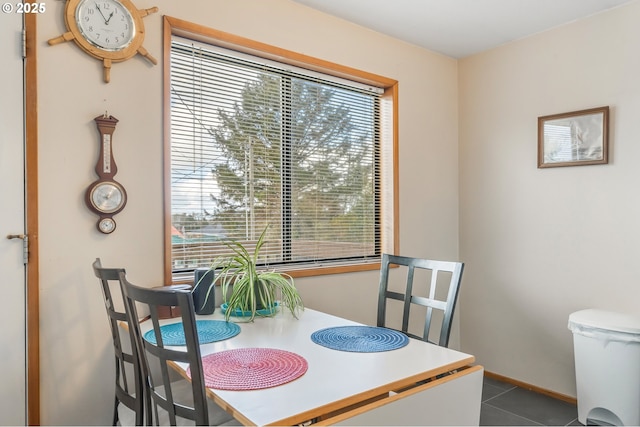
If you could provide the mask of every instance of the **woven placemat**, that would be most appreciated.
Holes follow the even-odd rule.
[[[409,341],[408,337],[400,332],[385,328],[380,327],[364,326],[357,325],[355,326],[344,326],[325,328],[315,332],[310,336],[313,342],[322,346],[336,350],[352,352],[379,352],[393,350],[406,346]]]
[[[242,348],[223,351],[205,356],[202,360],[205,384],[209,388],[225,390],[253,390],[274,387],[290,382],[305,374],[308,368],[307,360],[295,353],[277,349],[267,348]],[[188,369],[187,374],[190,378],[190,370]]]
[[[240,334],[240,327],[235,323],[218,320],[196,320],[196,327],[200,344],[204,344],[224,340]],[[183,327],[181,322],[161,326],[161,332],[164,345],[178,346],[182,346],[186,345]],[[144,339],[156,345],[156,339],[153,329],[144,334]]]

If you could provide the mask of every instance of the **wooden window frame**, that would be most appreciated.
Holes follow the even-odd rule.
[[[381,193],[384,196],[390,193],[392,198],[390,211],[393,217],[390,221],[387,217],[383,221],[391,224],[392,236],[382,235],[382,249],[395,254],[399,246],[398,177],[398,82],[392,79],[280,48],[169,16],[163,16],[163,43],[164,61],[163,65],[164,105],[164,177],[171,175],[170,155],[170,81],[170,58],[171,40],[174,35],[282,62],[331,75],[383,88],[382,102],[391,103],[391,121],[385,134],[392,139],[390,153],[392,160],[388,164],[392,166],[390,191]],[[169,285],[179,283],[173,277],[171,257],[171,185],[169,179],[164,179],[164,270],[165,284]],[[365,264],[351,264],[286,271],[294,277],[302,277],[344,273],[358,271],[378,270],[381,266],[378,262]]]

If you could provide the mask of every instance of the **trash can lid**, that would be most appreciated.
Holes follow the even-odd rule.
[[[640,313],[637,314],[623,313],[597,309],[587,309],[572,313],[569,317],[569,329],[573,330],[575,326],[580,326],[620,332],[631,334],[640,334]]]

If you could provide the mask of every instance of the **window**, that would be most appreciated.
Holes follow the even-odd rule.
[[[179,31],[168,37],[167,53],[169,77],[166,89],[167,109],[167,174],[165,186],[168,196],[166,255],[172,283],[191,276],[193,269],[210,265],[213,258],[230,251],[220,240],[231,239],[251,245],[267,227],[267,243],[261,253],[264,266],[275,266],[292,274],[312,271],[320,273],[377,267],[382,251],[393,251],[394,233],[393,161],[394,143],[388,86],[395,82],[384,79],[376,84],[360,76],[355,79],[302,67],[305,57],[291,53],[298,64],[271,60],[268,49],[254,49],[258,44],[251,41],[252,54],[246,54],[243,42],[232,49],[218,47],[221,38]]]

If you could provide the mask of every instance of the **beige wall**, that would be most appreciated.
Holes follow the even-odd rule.
[[[459,62],[460,124],[460,257],[467,263],[460,309],[462,350],[474,354],[487,370],[575,397],[572,333],[567,329],[568,314],[589,307],[638,312],[640,298],[638,248],[640,233],[640,202],[635,192],[640,176],[637,128],[640,111],[640,3],[636,3],[549,31]],[[537,117],[606,105],[611,106],[610,161],[608,165],[537,169]]]
[[[63,2],[49,2],[46,13],[38,17],[40,245],[41,255],[41,364],[42,424],[111,424],[113,367],[111,342],[100,291],[90,267],[95,257],[101,257],[105,266],[125,266],[132,281],[147,286],[161,285],[163,260],[162,213],[162,66],[152,66],[140,57],[112,66],[110,85],[103,83],[101,63],[85,55],[72,42],[50,47],[45,41],[64,32]],[[162,14],[168,15],[391,78],[400,81],[400,251],[408,255],[458,259],[457,86],[457,62],[453,60],[327,16],[287,0],[135,0],[138,8],[159,7],[160,12],[143,19],[147,30],[144,47],[162,62]],[[96,217],[84,206],[83,195],[87,186],[96,179],[94,171],[98,146],[94,117],[106,111],[120,120],[113,138],[115,160],[118,166],[117,180],[126,187],[130,199],[124,211],[116,216],[117,230],[113,235],[105,236],[95,230]],[[371,272],[297,280],[308,306],[369,323],[374,323],[378,274]]]

